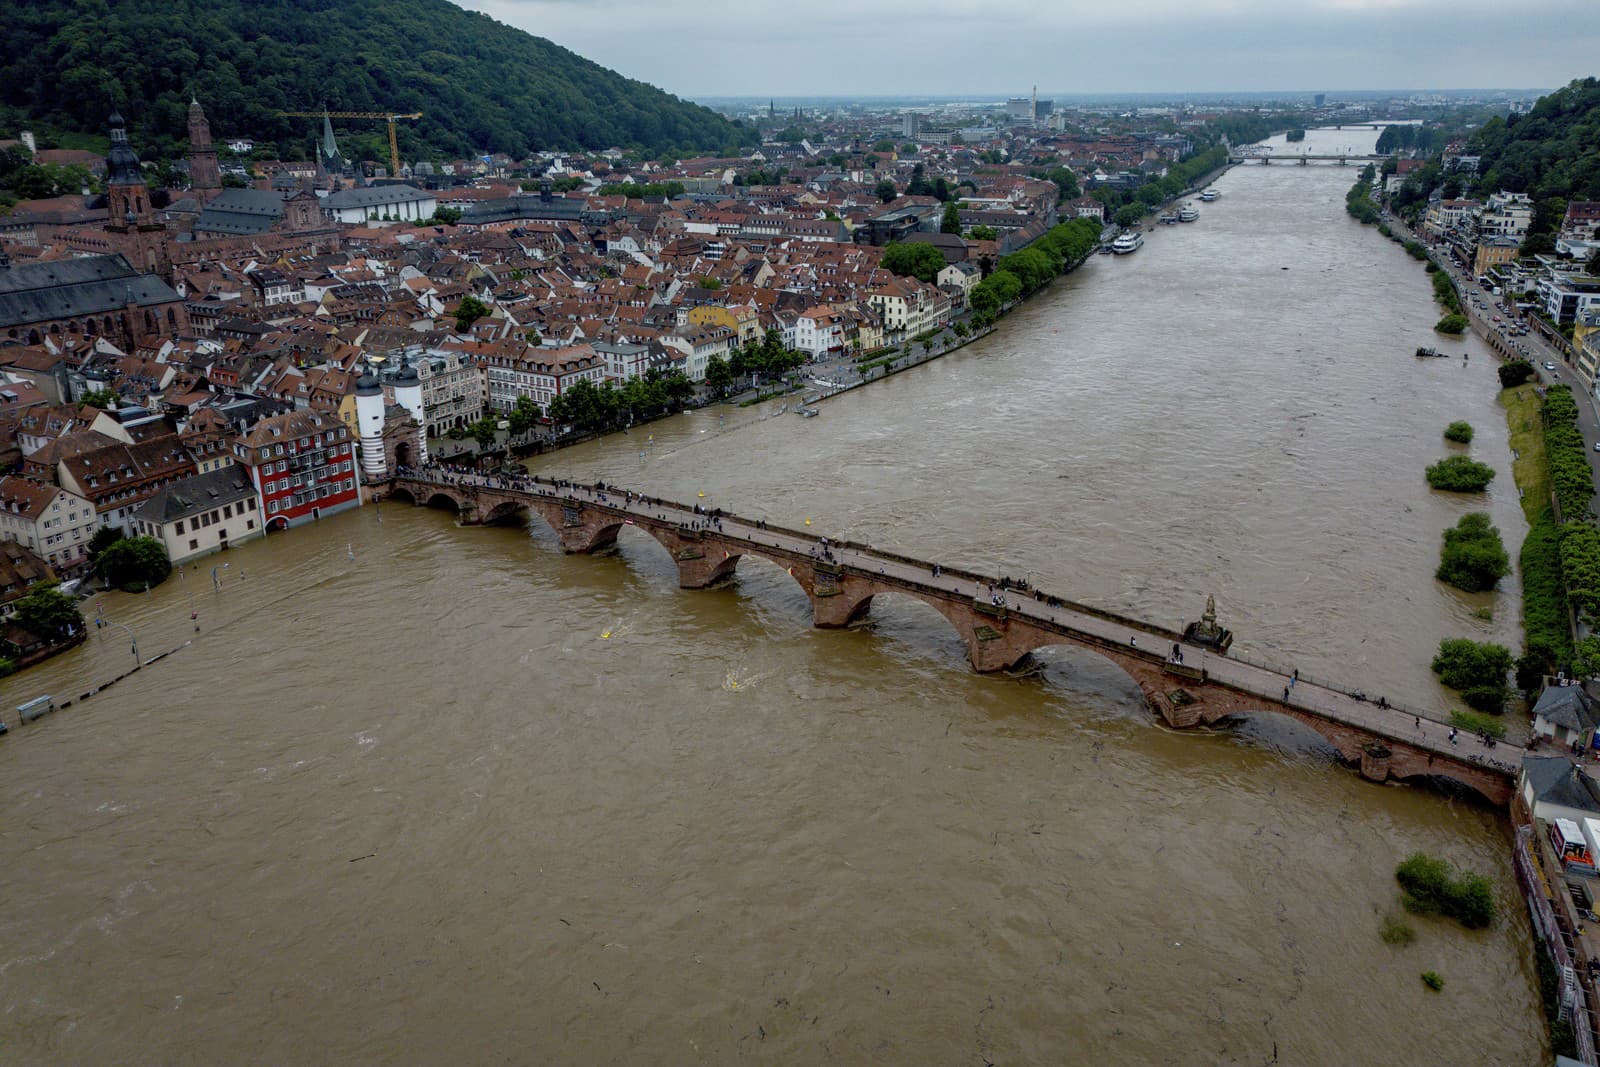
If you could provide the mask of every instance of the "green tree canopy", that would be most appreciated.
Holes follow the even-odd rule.
[[[1446,639],[1440,642],[1439,649],[1432,662],[1432,668],[1445,686],[1461,691],[1464,700],[1477,710],[1497,713],[1503,710],[1507,692],[1507,678],[1513,666],[1512,654],[1500,644],[1475,642],[1467,639]]]
[[[171,575],[172,567],[166,548],[161,541],[152,537],[143,536],[117,540],[94,558],[94,571],[110,584],[128,591],[137,592],[161,583]]]
[[[881,266],[897,275],[916,277],[925,282],[933,282],[946,264],[942,253],[933,245],[925,243],[904,243],[894,242],[885,247]]]
[[[539,405],[530,395],[518,395],[507,417],[511,436],[522,436],[534,427],[543,413]]]
[[[88,391],[79,398],[79,403],[93,407],[110,410],[116,408],[120,402],[117,393],[108,387],[100,389]]]
[[[17,625],[49,643],[64,641],[83,628],[84,622],[75,600],[58,589],[54,583],[45,583],[36,587],[25,596],[14,602],[13,620]]]
[[[945,206],[941,222],[941,233],[948,234],[960,235],[962,231],[959,208],[956,202],[950,202]]]
[[[1126,205],[1116,211],[1113,221],[1119,226],[1126,228],[1137,226],[1149,210],[1143,203]]]
[[[239,131],[276,144],[277,154],[303,158],[319,125],[316,120],[282,117],[279,110],[421,112],[423,118],[397,126],[403,158],[457,158],[498,151],[519,159],[543,148],[644,147],[651,154],[757,143],[754,129],[613,72],[550,42],[469,10],[431,0],[372,0],[352,5],[309,0],[122,0],[107,5],[74,0],[32,0],[7,7],[6,31],[0,38],[0,106],[12,131],[19,126],[102,135],[113,101],[131,123],[130,138],[146,158],[178,156],[187,139],[187,107],[192,95],[204,104],[214,131]],[[350,158],[386,159],[387,141],[382,125],[356,121],[339,132]]]
[[[1493,589],[1500,579],[1510,572],[1509,556],[1505,549],[1499,532],[1486,513],[1471,513],[1461,518],[1455,527],[1444,531],[1440,565],[1435,576],[1458,588],[1471,592]]]
[[[474,322],[490,313],[490,307],[475,296],[469,295],[463,298],[458,306],[455,317],[457,330],[461,332],[467,331]]]

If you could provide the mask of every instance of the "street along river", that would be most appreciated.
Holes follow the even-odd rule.
[[[177,654],[0,742],[0,1038],[11,1061],[724,1063],[729,1062],[1527,1063],[1542,1044],[1525,929],[1498,816],[1462,798],[1361,782],[1308,733],[1267,718],[1228,733],[1170,733],[1153,724],[1130,681],[1090,653],[1047,652],[1031,678],[977,677],[944,618],[909,599],[881,596],[857,630],[813,631],[806,597],[778,568],[747,558],[728,588],[682,593],[664,551],[631,529],[610,558],[564,557],[547,529],[458,529],[449,514],[386,503],[208,559],[145,597],[103,596],[105,615],[135,630],[144,655],[192,640]],[[1465,340],[1471,361],[1413,359],[1437,317],[1420,265],[1343,214],[1353,168],[1236,167],[1196,224],[1162,228],[1132,257],[1097,257],[960,353],[825,403],[812,420],[760,407],[684,416],[543,459],[540,473],[605,481],[1000,575],[1169,626],[1197,616],[1210,592],[1242,651],[1411,704],[1446,706],[1426,664],[1441,636],[1516,639],[1516,593],[1466,597],[1434,582],[1439,532],[1472,506],[1486,506],[1513,546],[1523,535],[1489,355]],[[1377,927],[1398,904],[1394,864],[1419,847],[1495,877],[1505,918],[1485,933],[1420,919],[1416,944],[1384,946]],[[108,627],[81,649],[4,682],[6,707],[41,693],[73,695],[131,664],[127,635]],[[1501,472],[1483,502],[1430,493],[1420,471],[1447,451],[1439,431],[1459,417],[1479,431],[1470,451]],[[1308,145],[1370,145],[1371,131],[1312,132]],[[1420,985],[1423,969],[1446,978],[1442,995]]]

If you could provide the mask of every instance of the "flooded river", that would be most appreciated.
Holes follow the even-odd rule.
[[[1418,789],[1364,784],[1310,735],[1271,719],[1228,733],[1175,734],[1154,724],[1129,680],[1092,654],[1056,651],[1031,679],[974,676],[943,617],[906,598],[878,597],[860,629],[813,631],[805,596],[779,568],[746,558],[730,587],[682,593],[664,551],[631,529],[611,557],[565,557],[545,529],[459,529],[446,513],[384,504],[211,558],[145,597],[103,596],[105,615],[133,629],[144,655],[192,642],[156,665],[0,743],[0,1041],[9,1062],[929,1063],[1532,1063],[1542,1048],[1524,916],[1512,890],[1505,831],[1490,811]],[[1451,419],[1475,424],[1472,453],[1500,471],[1486,505],[1513,546],[1523,534],[1490,357],[1469,338],[1470,361],[1413,359],[1437,317],[1420,264],[1343,214],[1353,168],[1236,167],[1196,224],[1162,228],[1132,257],[1097,257],[962,352],[826,403],[814,420],[754,408],[696,413],[545,459],[540,471],[618,483],[916,555],[1030,579],[1043,589],[1172,625],[1196,616],[1210,592],[1243,651],[1410,703],[1445,705],[1426,663],[1441,636],[1517,639],[1515,591],[1467,597],[1433,581],[1440,532],[1475,503],[1431,493],[1421,477]],[[1393,866],[1419,847],[1495,876],[1507,919],[1485,933],[1420,919],[1415,945],[1384,946],[1377,927],[1398,905]],[[108,627],[81,649],[3,683],[5,706],[41,693],[74,694],[132,664],[128,636]],[[1312,132],[1311,147],[1371,146],[1372,131]],[[1446,978],[1442,995],[1422,988],[1423,969]]]

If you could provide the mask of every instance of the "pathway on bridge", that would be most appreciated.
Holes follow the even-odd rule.
[[[755,548],[774,548],[814,558],[825,544],[834,561],[861,574],[894,579],[915,588],[990,604],[993,595],[1003,595],[1007,612],[1048,629],[1079,634],[1132,651],[1153,662],[1165,662],[1174,642],[1180,646],[1183,666],[1203,668],[1211,680],[1275,703],[1284,703],[1436,754],[1515,775],[1526,750],[1503,741],[1490,746],[1464,731],[1451,741],[1449,723],[1358,698],[1340,689],[1295,679],[1288,673],[1247,662],[1183,640],[1166,628],[1117,617],[1054,597],[1024,596],[963,575],[933,572],[933,562],[907,562],[860,545],[841,544],[807,533],[771,528],[768,524],[724,513],[713,519],[692,506],[643,496],[611,486],[604,489],[536,477],[501,477],[431,470],[405,476],[441,487],[475,486],[502,492],[517,492],[604,509],[621,518],[654,519],[692,528],[715,523],[715,533]]]

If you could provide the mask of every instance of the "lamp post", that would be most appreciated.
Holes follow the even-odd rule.
[[[132,643],[131,651],[135,662],[135,670],[140,669],[142,662],[139,656],[136,636],[130,628],[123,624],[114,621],[110,619],[103,619],[105,624],[119,628],[128,634]]]

